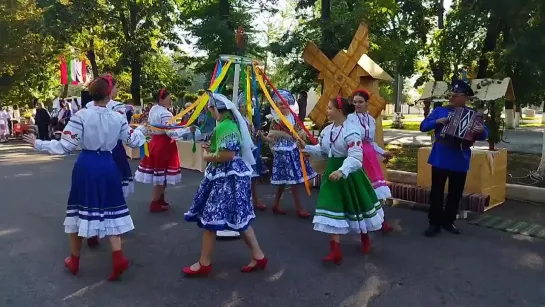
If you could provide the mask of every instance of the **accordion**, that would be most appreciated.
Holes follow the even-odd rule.
[[[466,108],[458,107],[448,114],[449,121],[442,129],[440,134],[441,138],[452,141],[461,145],[471,147],[475,140],[473,132],[473,127],[483,126],[483,115],[475,110]]]

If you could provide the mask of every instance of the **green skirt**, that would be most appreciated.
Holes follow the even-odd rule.
[[[368,178],[362,169],[348,175],[347,179],[343,178],[337,181],[330,181],[328,178],[331,173],[339,169],[342,165],[345,157],[333,158],[328,158],[326,169],[323,175],[318,198],[318,202],[313,222],[314,226],[314,230],[331,234],[345,234],[351,231],[358,233],[365,233],[381,229],[384,218],[384,214],[374,189]]]

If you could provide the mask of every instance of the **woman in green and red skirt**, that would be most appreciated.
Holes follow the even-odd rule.
[[[368,232],[380,230],[382,226],[383,216],[378,212],[381,207],[373,187],[368,178],[361,167],[363,158],[360,129],[353,123],[347,120],[347,116],[354,111],[354,106],[346,99],[339,97],[329,102],[327,112],[328,118],[332,123],[321,132],[318,145],[305,145],[304,152],[317,157],[327,157],[326,171],[324,172],[319,194],[317,207],[313,221],[314,230],[329,234],[330,248],[330,253],[321,260],[339,264],[342,260],[342,255],[340,247],[340,236],[352,231],[361,234],[362,252],[369,253],[371,244]]]

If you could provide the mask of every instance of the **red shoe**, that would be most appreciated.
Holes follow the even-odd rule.
[[[364,254],[369,254],[371,250],[371,242],[369,234],[363,234],[363,233],[359,236],[361,236],[361,242],[362,246],[361,249]]]
[[[72,255],[64,259],[65,267],[74,275],[78,274],[79,268],[80,257],[79,257]]]
[[[87,243],[88,247],[93,248],[95,248],[99,246],[99,240],[98,236],[96,236],[87,239]]]
[[[394,231],[394,228],[389,225],[385,220],[382,224],[382,226],[381,231],[386,234],[391,232]]]
[[[254,272],[260,270],[265,270],[268,263],[268,260],[265,256],[264,258],[257,260],[259,259],[255,259],[253,260],[257,263],[253,266],[245,266],[241,268],[241,272],[246,273]]]
[[[112,254],[112,260],[113,264],[112,271],[111,275],[108,278],[109,281],[113,281],[118,280],[121,275],[125,271],[129,268],[129,260],[124,257],[123,253],[120,249],[119,251],[114,251]]]
[[[199,276],[206,277],[210,274],[212,267],[212,265],[205,266],[199,263],[200,268],[196,271],[192,270],[191,267],[192,266],[184,267],[182,270],[183,273],[188,277]]]
[[[150,212],[154,213],[167,211],[169,210],[169,206],[168,205],[164,205],[160,200],[158,201],[152,201],[150,205]]]
[[[326,256],[322,258],[322,261],[328,262],[332,262],[338,265],[342,262],[342,253],[340,248],[340,244],[339,242],[331,241],[330,244],[330,253]]]
[[[296,213],[299,218],[306,219],[307,219],[311,217],[311,214],[305,211],[300,211]]]
[[[286,215],[287,213],[287,212],[276,207],[274,207],[272,208],[273,214],[282,215]]]

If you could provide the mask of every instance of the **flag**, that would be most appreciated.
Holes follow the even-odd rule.
[[[61,84],[64,85],[68,84],[68,79],[67,64],[66,60],[63,55],[60,58],[60,70],[61,80]]]

